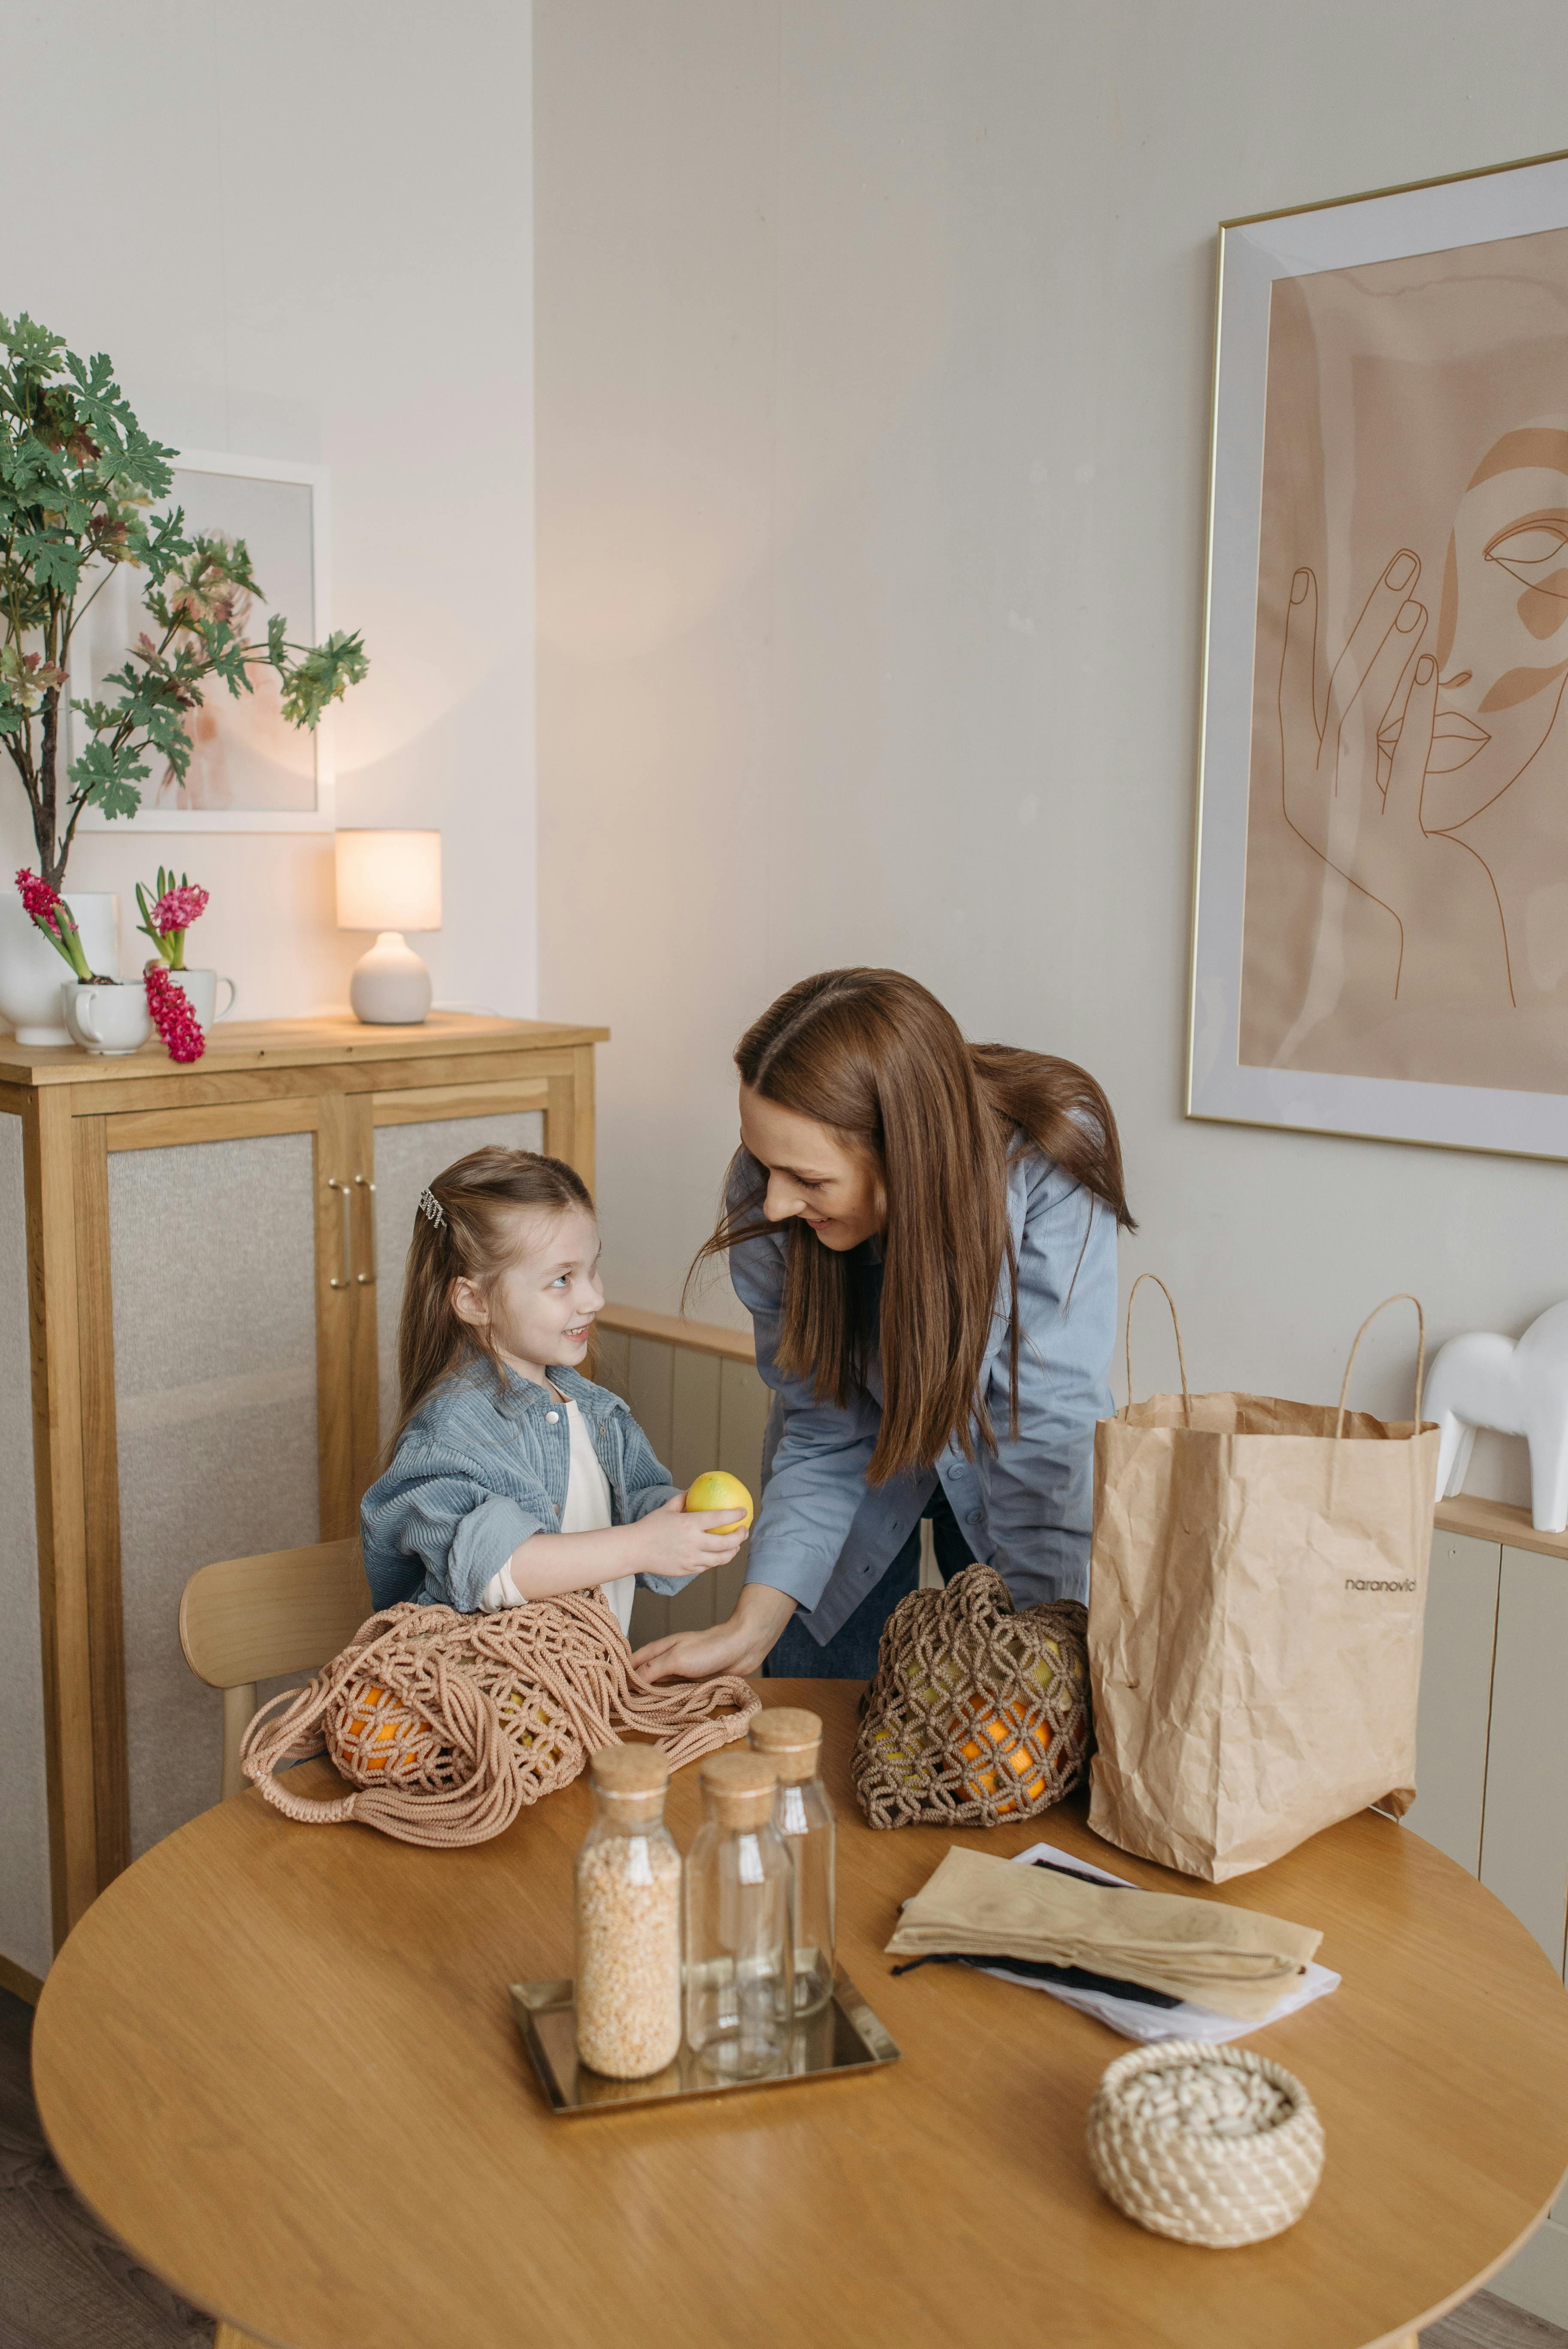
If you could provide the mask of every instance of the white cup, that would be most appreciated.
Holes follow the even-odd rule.
[[[237,985],[232,979],[210,968],[181,968],[170,970],[168,976],[186,995],[198,1023],[205,1035],[217,1020],[229,1015],[237,999]],[[228,1000],[222,1012],[214,1010],[218,986],[225,986],[229,990]]]
[[[77,1041],[90,1053],[101,1056],[124,1056],[133,1053],[147,1041],[153,1029],[142,980],[132,983],[107,985],[84,984],[74,980],[62,984],[61,996],[67,1027]]]

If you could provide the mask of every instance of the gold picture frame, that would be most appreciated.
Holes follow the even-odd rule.
[[[1568,152],[1224,222],[1219,232],[1186,1108],[1192,1118],[1553,1158],[1568,1157]]]

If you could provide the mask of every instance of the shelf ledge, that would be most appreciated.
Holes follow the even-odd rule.
[[[1529,1510],[1502,1502],[1463,1495],[1438,1502],[1433,1521],[1436,1529],[1563,1558],[1568,1558],[1568,1535],[1539,1531],[1533,1526]]]

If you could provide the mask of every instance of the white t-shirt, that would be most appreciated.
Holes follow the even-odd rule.
[[[594,1450],[589,1430],[576,1404],[563,1398],[570,1440],[569,1484],[559,1531],[569,1534],[606,1529],[613,1524],[612,1500],[607,1477]],[[480,1609],[492,1611],[525,1603],[514,1584],[508,1565],[493,1578],[481,1595]],[[635,1575],[628,1575],[601,1587],[624,1632],[628,1631],[635,1588]]]

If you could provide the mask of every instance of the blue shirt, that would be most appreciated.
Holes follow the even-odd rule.
[[[389,1466],[367,1491],[361,1505],[362,1554],[372,1599],[377,1610],[410,1599],[478,1612],[485,1588],[523,1542],[537,1532],[558,1531],[571,1472],[568,1417],[551,1392],[506,1369],[501,1380],[488,1361],[472,1360],[436,1385],[404,1430]],[[549,1377],[560,1392],[577,1404],[610,1486],[614,1524],[636,1523],[678,1493],[624,1400],[569,1369],[552,1367]],[[687,1588],[689,1578],[639,1576],[639,1584],[665,1596]]]
[[[789,1378],[777,1364],[785,1263],[785,1234],[779,1228],[730,1250],[731,1282],[753,1318],[758,1371],[774,1392],[764,1451],[762,1499],[751,1539],[747,1578],[795,1598],[808,1630],[825,1644],[879,1581],[915,1526],[939,1480],[975,1559],[996,1567],[1019,1609],[1058,1598],[1088,1599],[1094,1425],[1113,1409],[1107,1374],[1115,1335],[1118,1281],[1115,1215],[1053,1162],[1024,1144],[1008,1164],[1006,1210],[1016,1260],[1020,1332],[1016,1437],[1012,1436],[1008,1332],[1012,1288],[1004,1265],[978,1386],[998,1447],[994,1455],[977,1444],[973,1461],[951,1439],[934,1467],[870,1487],[865,1476],[880,1432],[883,1392],[880,1358],[873,1351],[866,1390],[842,1406],[814,1399],[810,1382]],[[873,1329],[880,1308],[882,1262],[872,1247],[856,1250],[853,1276],[866,1283]]]

